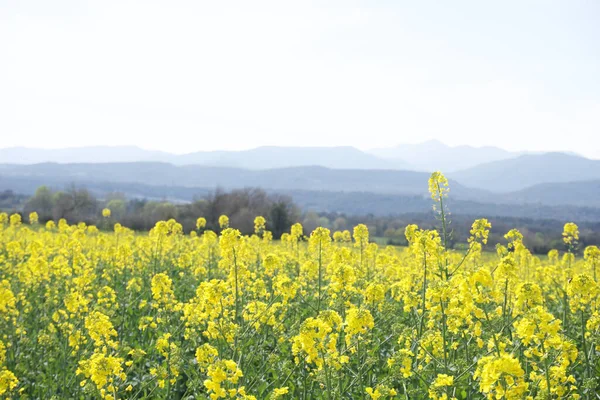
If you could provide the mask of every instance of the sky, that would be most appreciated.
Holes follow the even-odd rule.
[[[570,151],[600,159],[600,9],[600,1],[507,0],[503,1],[310,1],[94,0],[0,0],[0,147],[19,146],[53,148],[95,145],[133,145],[178,153],[220,149],[235,150],[267,145],[290,146],[328,146],[349,145],[364,149],[437,139],[449,145],[498,146],[509,150]]]

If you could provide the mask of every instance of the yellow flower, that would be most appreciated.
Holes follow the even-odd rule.
[[[564,224],[563,235],[563,240],[566,244],[570,246],[575,244],[579,239],[579,233],[578,226],[575,224],[571,222]]]
[[[117,343],[112,338],[117,336],[117,333],[112,324],[108,316],[98,311],[93,311],[85,320],[85,326],[96,347],[100,347],[106,345],[113,348],[117,348]]]
[[[0,339],[0,366],[1,366],[5,363],[6,359],[6,348],[3,342]]]
[[[479,385],[481,392],[487,395],[491,398],[503,398],[509,400],[513,400],[522,399],[527,392],[529,385],[524,379],[525,373],[517,358],[508,353],[503,353],[499,356],[486,356],[479,360],[477,369],[473,377],[480,381]]]
[[[584,311],[591,305],[593,301],[597,299],[599,294],[599,287],[592,277],[586,274],[576,274],[570,281],[567,286],[567,294],[570,307],[573,312]]]
[[[223,229],[228,228],[229,226],[229,220],[228,216],[224,215],[221,215],[218,220],[219,224],[219,226]]]
[[[377,400],[382,397],[382,395],[377,388],[375,390],[371,387],[367,387],[366,389],[365,387],[365,392],[369,395],[372,400]]]
[[[438,374],[432,385],[432,386],[436,388],[448,386],[452,386],[454,382],[454,378],[455,377],[444,374]]]
[[[11,284],[7,279],[0,281],[0,316],[4,317],[8,315],[18,315],[19,313],[16,308],[17,300],[14,294],[11,289]]]
[[[332,240],[329,229],[321,227],[319,227],[311,233],[309,240],[309,249],[317,255],[321,255],[329,249]]]
[[[470,231],[471,237],[469,238],[469,242],[474,242],[479,241],[484,244],[486,244],[488,239],[489,233],[489,229],[491,228],[491,224],[487,219],[483,218],[484,219],[479,219],[473,222],[472,227]]]
[[[429,391],[429,397],[434,400],[444,400],[448,399],[448,388],[454,384],[454,377],[446,374],[438,374],[435,379],[430,386]]]
[[[432,199],[438,201],[444,197],[446,197],[449,191],[447,178],[439,171],[437,171],[432,173],[429,179],[429,190]]]
[[[282,388],[278,388],[274,389],[272,396],[272,399],[276,399],[290,392],[288,387],[280,387]]]
[[[158,305],[163,306],[168,309],[173,309],[175,302],[175,298],[172,286],[173,286],[172,280],[167,274],[163,273],[158,273],[152,278],[151,285],[151,290],[153,299],[157,302]]]
[[[19,382],[15,375],[10,371],[6,369],[0,370],[0,396],[16,388]]]
[[[372,387],[367,387],[366,386],[365,391],[369,396],[372,400],[376,400],[382,398],[389,397],[393,397],[397,394],[395,390],[391,389],[384,385],[377,385],[376,389]]]
[[[206,343],[196,349],[195,356],[197,361],[201,368],[204,369],[214,362],[214,361],[218,356],[218,351],[208,343]]]
[[[526,310],[536,306],[542,304],[543,300],[542,290],[536,283],[527,282],[519,285],[517,289],[517,295],[516,306],[517,310]]]
[[[15,213],[10,216],[10,221],[9,223],[11,227],[15,228],[20,226],[22,221],[21,215]]]
[[[39,218],[38,213],[34,211],[29,214],[29,220],[30,224],[37,224],[39,220]]]
[[[353,338],[353,337],[359,334],[363,334],[370,330],[374,328],[374,320],[369,310],[363,309],[353,308],[347,312],[345,332],[346,332],[346,342],[349,346]]]
[[[363,224],[358,224],[360,225],[355,226],[353,232],[353,236],[355,241],[355,245],[358,247],[364,247],[368,244],[369,240],[369,232],[367,226]]]
[[[226,397],[227,393],[226,389],[227,385],[236,385],[243,374],[234,361],[230,360],[219,360],[208,366],[207,373],[208,379],[204,381],[204,385],[208,390],[211,398],[216,399]]]
[[[104,208],[102,211],[102,216],[105,218],[109,218],[111,215],[111,210],[107,208]]]
[[[80,361],[79,366],[78,375],[81,374],[92,381],[96,386],[99,389],[105,388],[108,384],[113,382],[116,379],[125,380],[125,374],[123,373],[122,366],[123,359],[112,356],[108,356],[101,352],[99,353],[94,353],[89,359]]]
[[[291,236],[297,239],[303,236],[303,227],[300,223],[296,223],[292,225],[291,230]]]
[[[169,357],[170,341],[171,335],[170,333],[166,333],[160,337],[157,341],[155,346],[158,352],[164,357]]]
[[[257,216],[254,220],[254,232],[257,234],[261,234],[265,229],[266,224],[266,220],[265,218],[261,216]]]
[[[325,364],[330,365],[337,369],[341,368],[341,365],[347,362],[347,357],[340,356],[337,349],[338,335],[337,331],[340,329],[342,322],[341,317],[334,311],[329,310],[321,313],[318,318],[308,317],[302,324],[300,328],[300,333],[292,338],[292,353],[296,356],[303,356],[305,361],[310,364],[314,364],[317,370],[321,370]],[[295,361],[299,363],[299,357]]]

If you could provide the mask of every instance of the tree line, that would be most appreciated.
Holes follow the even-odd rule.
[[[196,229],[196,221],[198,217],[203,217],[207,220],[206,229],[219,230],[218,218],[222,215],[228,215],[231,226],[237,228],[244,234],[251,234],[254,229],[254,218],[259,215],[264,216],[267,220],[268,228],[277,239],[283,233],[289,231],[292,224],[300,220],[301,213],[290,197],[272,194],[267,194],[263,189],[249,188],[234,190],[227,192],[220,189],[189,203],[178,203],[165,200],[128,199],[121,193],[115,192],[106,194],[103,199],[98,199],[87,189],[74,187],[61,191],[54,191],[46,186],[41,186],[26,202],[22,210],[25,215],[33,211],[37,212],[40,222],[65,218],[69,223],[84,222],[101,226],[105,222],[101,211],[107,207],[111,212],[110,219],[134,230],[145,231],[150,229],[159,221],[173,218],[182,224],[186,232]]]
[[[65,218],[69,223],[84,222],[102,227],[107,226],[102,214],[104,207],[111,210],[110,223],[118,222],[134,230],[147,231],[159,221],[173,218],[182,224],[186,233],[196,229],[196,219],[203,216],[206,220],[206,229],[219,231],[218,216],[227,215],[231,226],[246,234],[251,234],[254,229],[254,218],[259,215],[266,218],[268,228],[276,239],[289,230],[292,224],[300,221],[306,235],[321,226],[337,231],[351,230],[360,223],[367,224],[372,238],[381,244],[406,245],[404,231],[407,225],[416,224],[425,229],[439,229],[439,223],[432,212],[405,212],[400,214],[384,216],[370,214],[357,215],[334,212],[301,211],[290,196],[268,193],[258,188],[249,188],[226,191],[218,189],[186,203],[161,200],[130,198],[119,192],[110,192],[99,199],[87,189],[72,186],[60,192],[41,185],[30,198],[7,191],[0,196],[0,209],[21,210],[24,215],[35,210],[38,214],[40,222]],[[475,219],[486,217],[493,223],[487,248],[492,251],[496,243],[505,243],[504,234],[515,227],[523,233],[526,246],[535,253],[544,254],[553,248],[562,249],[562,228],[566,220],[548,219],[463,214],[452,214],[450,247],[459,248],[466,243],[472,223]],[[600,222],[574,221],[579,224],[581,249],[587,245],[600,244]]]

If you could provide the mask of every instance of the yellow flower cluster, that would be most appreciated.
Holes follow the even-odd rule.
[[[331,399],[354,398],[383,399],[531,399],[594,398],[600,390],[600,292],[597,275],[600,253],[597,246],[580,247],[579,229],[574,223],[565,224],[561,247],[540,258],[530,253],[519,230],[510,230],[495,251],[489,251],[491,223],[484,218],[473,221],[468,242],[451,250],[445,201],[448,195],[448,179],[435,172],[428,183],[437,208],[440,230],[406,226],[407,247],[378,246],[365,224],[338,233],[321,226],[310,233],[297,223],[277,241],[269,231],[269,220],[260,216],[254,220],[254,235],[244,236],[230,225],[227,216],[219,218],[219,233],[209,230],[205,218],[198,217],[195,230],[187,236],[177,220],[161,221],[148,233],[136,233],[116,223],[112,228],[109,210],[99,229],[82,223],[71,225],[64,220],[39,224],[33,212],[25,225],[18,214],[0,214],[0,398],[203,399]]]
[[[6,355],[6,348],[3,342],[0,339],[0,395],[3,395],[11,391],[16,388],[19,382],[15,375],[5,367]]]

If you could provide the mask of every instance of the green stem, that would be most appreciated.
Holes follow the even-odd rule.
[[[321,241],[319,241],[319,245],[318,264],[318,290],[317,311],[317,316],[319,315],[321,308],[321,303],[322,281],[322,245]]]
[[[448,356],[447,333],[447,324],[444,304],[443,300],[440,300],[440,304],[442,313],[442,336],[443,340],[444,362],[444,366],[445,372],[448,372]]]
[[[581,328],[582,346],[586,364],[586,375],[588,378],[592,376],[591,373],[591,369],[588,351],[587,352],[587,347],[585,333],[586,323],[584,314],[583,310],[580,311],[581,317]]]

